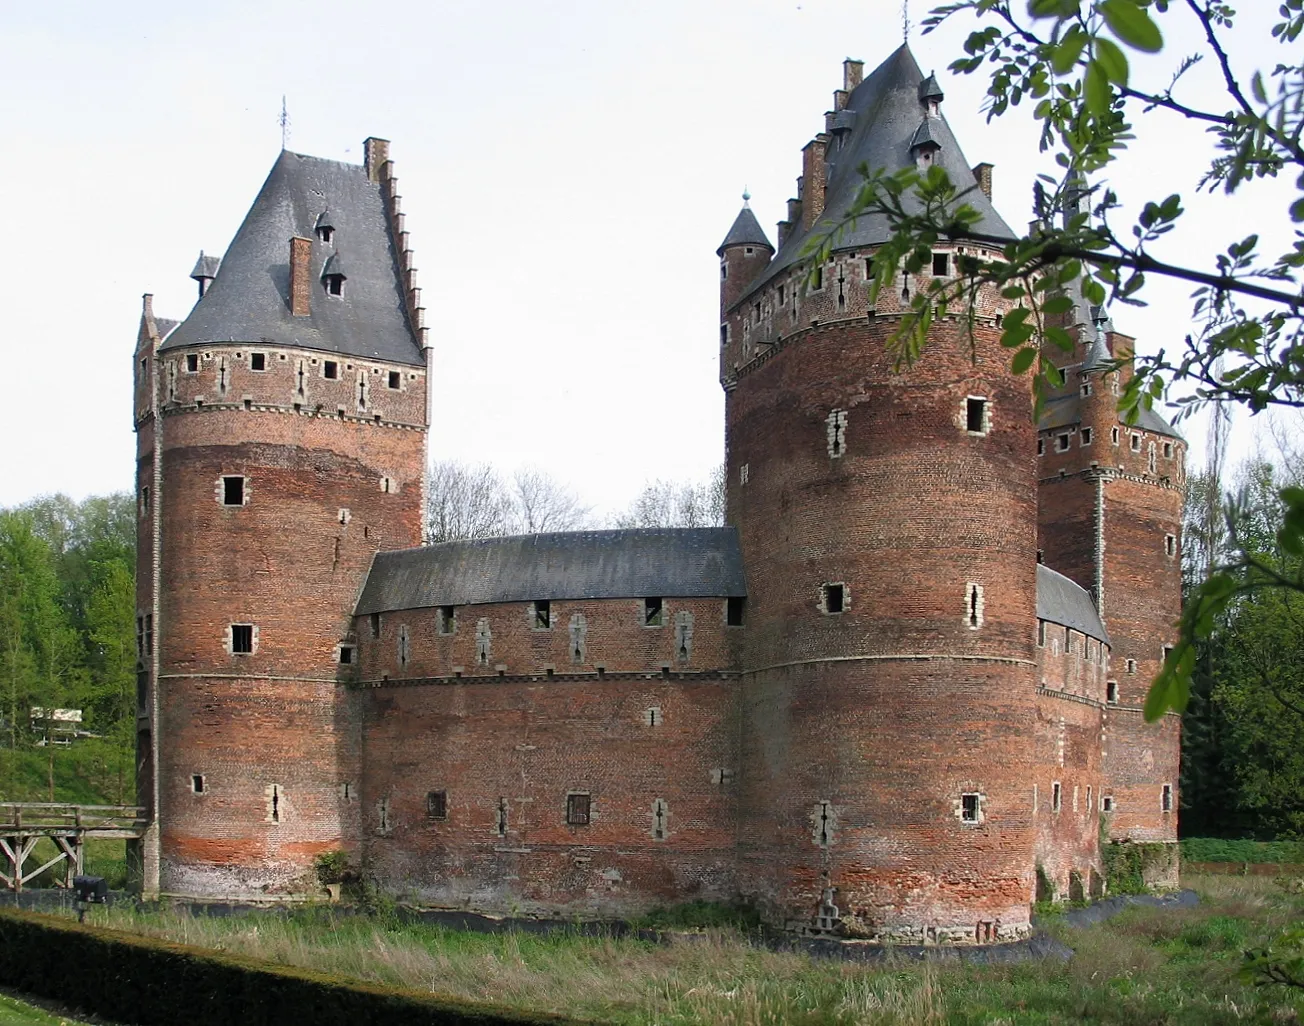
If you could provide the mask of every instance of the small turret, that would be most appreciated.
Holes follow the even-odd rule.
[[[750,193],[743,191],[743,206],[717,252],[721,259],[721,306],[722,320],[725,312],[734,305],[769,262],[775,251],[749,204]]]
[[[202,249],[190,277],[197,281],[199,298],[203,298],[209,286],[217,275],[221,261],[221,257],[206,255]]]

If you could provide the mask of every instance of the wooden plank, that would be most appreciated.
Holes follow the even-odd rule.
[[[67,857],[65,852],[60,851],[52,858],[35,870],[27,874],[22,877],[22,882],[26,882],[34,878],[47,869],[53,866]]]

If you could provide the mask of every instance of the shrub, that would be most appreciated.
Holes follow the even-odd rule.
[[[1266,842],[1247,839],[1185,838],[1180,842],[1183,859],[1195,862],[1297,863],[1304,863],[1304,843],[1295,841],[1276,841]]]
[[[632,920],[631,925],[637,928],[662,929],[691,929],[734,928],[745,931],[757,929],[763,924],[760,913],[752,906],[742,902],[710,902],[700,900],[654,910]]]

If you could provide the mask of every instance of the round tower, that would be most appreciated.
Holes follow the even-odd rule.
[[[806,188],[777,255],[722,312],[729,331],[721,377],[727,396],[728,517],[739,531],[748,577],[748,627],[741,688],[740,880],[773,918],[795,928],[904,941],[986,942],[1025,934],[1034,892],[1034,769],[1036,601],[1036,486],[1030,381],[1010,373],[1008,353],[999,346],[997,297],[984,297],[972,335],[962,318],[939,318],[916,365],[898,370],[888,345],[901,310],[928,275],[951,275],[962,252],[983,255],[981,245],[939,247],[924,274],[868,306],[867,262],[887,228],[866,217],[843,232],[828,263],[814,268],[803,257],[813,232],[832,221],[854,193],[857,166],[897,168],[927,123],[930,162],[941,163],[962,187],[974,179],[909,50],[903,46],[866,79],[835,94],[841,131],[832,150],[819,138],[807,149]],[[981,192],[974,190],[985,236],[1012,235]]]
[[[200,299],[188,317],[169,332],[156,330],[153,357],[138,361],[138,372],[152,373],[152,411],[140,436],[140,488],[153,485],[148,505],[158,520],[154,570],[141,575],[141,602],[152,608],[153,690],[147,701],[157,775],[153,858],[146,852],[145,889],[167,893],[232,897],[285,893],[316,887],[312,860],[326,850],[356,848],[360,757],[355,707],[347,687],[355,667],[352,610],[374,552],[420,544],[427,409],[424,331],[384,142],[368,139],[364,167],[283,152],[220,264],[208,257]]]

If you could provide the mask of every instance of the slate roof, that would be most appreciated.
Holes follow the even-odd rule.
[[[412,549],[376,553],[356,609],[356,615],[440,605],[470,605],[514,601],[651,597],[726,597],[747,595],[738,538],[733,528],[687,528],[586,531],[449,542]]]
[[[213,255],[207,255],[201,250],[194,268],[189,276],[197,280],[203,278],[214,279],[220,267],[221,258]]]
[[[419,341],[410,326],[394,242],[379,183],[369,181],[364,167],[283,151],[223,257],[215,279],[162,349],[214,342],[232,341],[294,346],[412,365],[425,364]],[[293,317],[289,305],[289,239],[294,236],[312,239],[310,280],[313,284],[309,317]],[[330,296],[319,283],[322,266],[336,247],[346,254],[349,276],[341,297]],[[336,231],[331,245],[317,239],[314,230],[319,215],[328,210]]]
[[[1073,392],[1049,398],[1045,404],[1038,425],[1038,430],[1049,430],[1081,423],[1081,396],[1077,393],[1076,376],[1070,372],[1077,370],[1076,366],[1065,368],[1067,381],[1072,382]],[[1179,439],[1184,438],[1162,415],[1153,409],[1141,408],[1135,426],[1152,433]]]
[[[774,249],[750,207],[744,205],[717,251],[717,255],[721,255],[725,248],[737,245],[760,245],[768,248],[772,251]]]
[[[1042,564],[1037,564],[1037,615],[1039,619],[1069,627],[1079,632],[1109,643],[1109,639],[1090,594],[1072,580]]]
[[[907,44],[900,47],[850,93],[845,110],[856,112],[855,125],[839,146],[829,143],[825,209],[821,218],[809,231],[793,230],[765,271],[750,286],[740,303],[779,273],[800,263],[812,233],[827,231],[847,211],[863,180],[857,169],[863,164],[869,169],[885,168],[890,172],[916,165],[910,147],[926,110],[919,93],[925,78]],[[930,119],[927,132],[940,147],[933,162],[947,171],[951,179],[964,194],[962,201],[974,207],[981,217],[972,230],[977,234],[1010,241],[1016,237],[975,182],[970,164],[943,117]],[[886,218],[866,215],[844,230],[837,244],[838,250],[879,245],[889,237]]]

